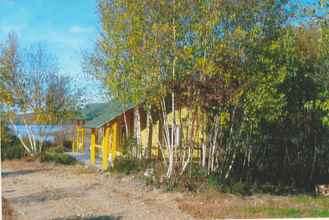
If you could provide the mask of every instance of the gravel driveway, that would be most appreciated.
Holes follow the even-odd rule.
[[[37,162],[19,161],[4,161],[2,164],[2,196],[8,199],[14,211],[16,219],[46,220],[49,219],[67,219],[72,220],[76,219],[101,220],[134,219],[193,219],[178,209],[176,200],[183,196],[178,193],[166,193],[156,190],[148,188],[132,177],[126,176],[120,177],[116,175],[102,174],[79,165],[71,166],[66,166],[47,164],[41,164]]]

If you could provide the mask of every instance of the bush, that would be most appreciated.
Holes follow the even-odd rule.
[[[76,161],[77,160],[73,157],[65,153],[64,148],[61,146],[57,147],[52,147],[48,149],[41,153],[40,161],[43,162],[54,162],[60,164],[70,165],[75,163]]]
[[[2,125],[1,132],[2,130],[1,139],[2,143],[1,144],[1,160],[10,159],[19,159],[23,157],[24,155],[24,150],[20,144],[20,143],[17,137],[12,133],[8,127]]]
[[[124,140],[124,141],[122,145],[122,154],[127,158],[133,160],[134,156],[132,153],[133,152],[134,152],[137,147],[138,149],[137,141],[135,137],[130,137],[125,139]]]
[[[283,195],[294,194],[303,193],[305,192],[300,189],[295,188],[297,187],[292,186],[280,185],[276,185],[268,183],[265,183],[261,185],[254,185],[253,188],[254,188],[253,190],[254,192],[263,193],[267,193],[277,195]]]
[[[231,186],[231,193],[241,195],[249,195],[251,194],[250,187],[250,186],[240,181],[238,182],[237,182],[232,185]]]
[[[111,168],[111,170],[117,172],[126,174],[126,175],[134,173],[137,173],[144,170],[146,167],[146,162],[144,161],[138,160],[120,159],[122,160],[117,160],[113,168]]]
[[[201,167],[199,164],[195,163],[192,162],[189,166],[186,173],[185,173],[178,179],[180,187],[183,187],[184,190],[196,192],[201,191],[208,187],[207,178],[207,171],[206,169]]]
[[[207,184],[211,187],[215,188],[219,188],[220,186],[219,179],[218,181],[218,176],[211,174],[207,177]]]
[[[1,151],[1,158],[2,160],[9,159],[19,159],[23,157],[24,155],[24,151],[21,146],[12,144],[14,145],[6,145],[2,146]]]

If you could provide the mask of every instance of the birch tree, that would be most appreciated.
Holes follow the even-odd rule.
[[[194,161],[192,156],[195,149],[201,147],[202,157],[199,162],[208,173],[218,175],[218,181],[223,183],[238,179],[253,182],[256,178],[251,173],[257,171],[267,174],[258,167],[268,171],[273,170],[273,163],[294,173],[298,164],[311,161],[311,166],[303,175],[314,174],[320,150],[324,150],[322,139],[327,130],[320,126],[318,117],[327,111],[326,97],[327,91],[325,73],[328,69],[327,27],[328,21],[323,11],[318,12],[309,6],[304,8],[289,1],[228,1],[224,0],[204,1],[156,1],[148,0],[140,2],[102,0],[99,5],[102,30],[94,56],[88,60],[93,73],[103,80],[111,94],[123,102],[128,100],[145,104],[146,110],[157,113],[162,131],[158,141],[166,170],[165,174],[168,179],[179,178]],[[303,155],[293,164],[290,159],[298,153]],[[183,118],[180,111],[187,108],[187,116]],[[307,116],[309,120],[303,120],[302,126],[296,122]],[[320,119],[325,125],[329,120],[324,116]],[[316,132],[305,132],[307,128],[314,128]],[[178,132],[182,138],[177,141]],[[173,118],[167,118],[171,112]],[[320,1],[324,6],[327,1]],[[300,150],[288,152],[295,148]],[[151,120],[148,116],[148,127]],[[279,161],[280,156],[286,158]],[[305,38],[311,39],[306,43]],[[285,130],[284,134],[279,131]],[[277,145],[281,146],[279,151]]]
[[[48,134],[47,127],[52,126],[62,120],[66,120],[72,116],[76,110],[76,103],[80,99],[70,82],[70,78],[59,75],[59,70],[54,58],[41,46],[31,47],[24,51],[19,48],[17,39],[10,34],[8,40],[4,45],[0,52],[1,82],[1,89],[8,93],[9,101],[3,102],[7,118],[24,148],[29,155],[35,155],[41,152]],[[18,130],[17,123],[21,123],[23,125],[27,135],[23,136]],[[37,130],[32,126],[37,125]]]

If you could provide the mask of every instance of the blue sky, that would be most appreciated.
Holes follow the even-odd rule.
[[[82,56],[81,50],[91,50],[95,44],[95,41],[99,32],[98,19],[96,11],[97,0],[0,0],[0,41],[5,40],[9,32],[16,32],[21,47],[24,48],[40,43],[46,45],[49,51],[57,57],[62,73],[70,75],[87,86],[87,82],[92,83],[84,75],[81,68]],[[96,89],[90,89],[89,93],[97,93]],[[90,94],[90,97],[95,97],[95,94]],[[89,85],[90,88],[96,86]]]

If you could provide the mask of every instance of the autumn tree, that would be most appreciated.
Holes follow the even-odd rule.
[[[324,158],[320,159],[320,152],[326,152],[325,140],[328,130],[327,84],[328,60],[328,33],[327,0],[314,5],[297,4],[288,0],[243,1],[239,2],[222,0],[204,1],[146,1],[140,2],[103,0],[98,3],[102,30],[95,52],[87,59],[89,70],[103,81],[112,95],[123,103],[130,101],[150,108],[159,116],[163,132],[163,142],[158,141],[163,157],[167,177],[178,179],[195,165],[192,155],[200,148],[202,157],[197,161],[208,174],[216,175],[221,184],[238,180],[253,183],[265,181],[280,184],[275,178],[280,175],[271,173],[277,167],[291,177],[285,184],[305,183],[315,179],[317,167],[325,166]],[[182,116],[183,109],[187,109],[187,115]],[[175,140],[180,130],[180,141]],[[166,117],[172,112],[172,118]]]
[[[45,48],[40,45],[23,50],[19,48],[17,39],[13,35],[9,35],[8,40],[3,45],[0,52],[1,76],[1,89],[2,93],[6,94],[5,99],[1,100],[5,118],[14,130],[22,145],[28,154],[33,155],[40,153],[47,135],[47,127],[57,124],[72,117],[76,110],[77,104],[79,100],[79,93],[70,82],[70,78],[60,74],[58,66],[56,62],[56,58],[49,54]],[[19,132],[16,125],[18,123],[22,123],[28,135],[24,137]],[[39,129],[34,129],[32,125],[37,125]]]

